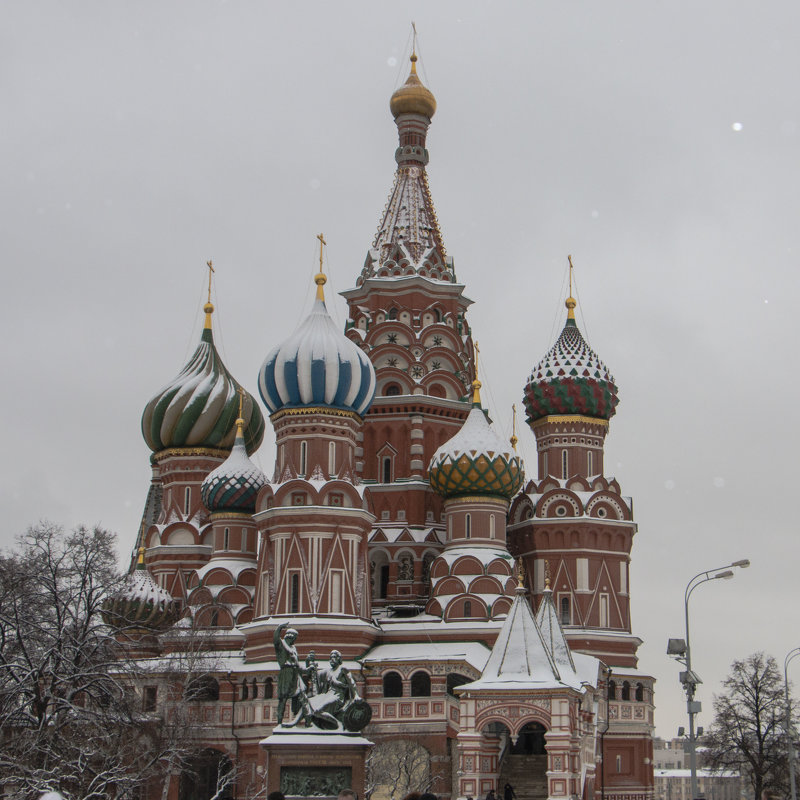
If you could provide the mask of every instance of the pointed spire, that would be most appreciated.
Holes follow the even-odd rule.
[[[323,286],[328,281],[323,271],[323,247],[327,244],[322,233],[321,233],[316,236],[320,243],[319,266],[319,271],[315,278],[315,282],[317,286],[316,300],[324,302],[324,293]]]
[[[572,295],[573,266],[572,262],[571,255],[568,255],[569,269],[569,295],[565,302],[565,305],[568,310],[568,320],[572,320],[574,325],[575,316],[574,311],[577,304],[575,299]]]
[[[211,316],[214,310],[214,307],[211,301],[212,275],[215,271],[211,260],[207,261],[207,266],[209,270],[208,277],[208,292],[207,301],[204,307],[205,317],[204,330],[211,331],[212,327],[211,320]]]
[[[549,562],[545,560],[545,587],[540,605],[536,614],[536,623],[541,632],[542,637],[556,664],[563,669],[575,669],[570,647],[564,634],[552,596],[551,581]]]
[[[509,440],[515,453],[517,448],[518,438],[516,435],[516,404],[512,404],[512,434]]]

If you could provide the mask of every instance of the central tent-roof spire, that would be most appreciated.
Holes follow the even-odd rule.
[[[455,284],[452,259],[447,256],[428,184],[426,169],[429,159],[426,143],[427,131],[437,106],[434,95],[421,81],[417,73],[417,40],[414,26],[413,48],[410,57],[410,71],[405,83],[393,93],[390,102],[390,109],[398,129],[399,144],[395,153],[397,168],[393,187],[362,273],[362,281],[371,278],[391,278],[417,276]]]

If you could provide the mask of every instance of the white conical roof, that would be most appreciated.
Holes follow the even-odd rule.
[[[563,669],[575,669],[572,653],[562,629],[555,607],[552,601],[552,591],[548,586],[544,592],[542,602],[537,611],[535,619],[540,630],[544,641],[550,652],[557,666]]]
[[[571,688],[580,690],[584,682],[570,663],[562,666],[557,663],[549,649],[535,619],[531,608],[525,596],[525,589],[520,587],[516,591],[516,597],[493,648],[480,679],[458,688],[469,691],[480,690],[523,690],[557,688]]]

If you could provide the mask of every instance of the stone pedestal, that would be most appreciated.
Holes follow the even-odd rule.
[[[360,798],[364,796],[366,771],[365,762],[373,743],[358,734],[336,733],[305,729],[283,728],[278,726],[270,736],[260,742],[267,754],[267,793],[279,790],[288,798],[335,798],[341,789],[352,788]]]

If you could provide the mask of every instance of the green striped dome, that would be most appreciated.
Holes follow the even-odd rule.
[[[239,415],[239,385],[227,370],[215,348],[208,315],[198,348],[179,375],[149,401],[142,416],[142,434],[149,448],[155,453],[168,448],[208,448],[230,450],[233,446],[236,434],[236,421]],[[243,401],[242,416],[245,421],[244,435],[247,452],[251,453],[257,449],[263,438],[265,427],[264,419],[252,396],[245,392]]]

